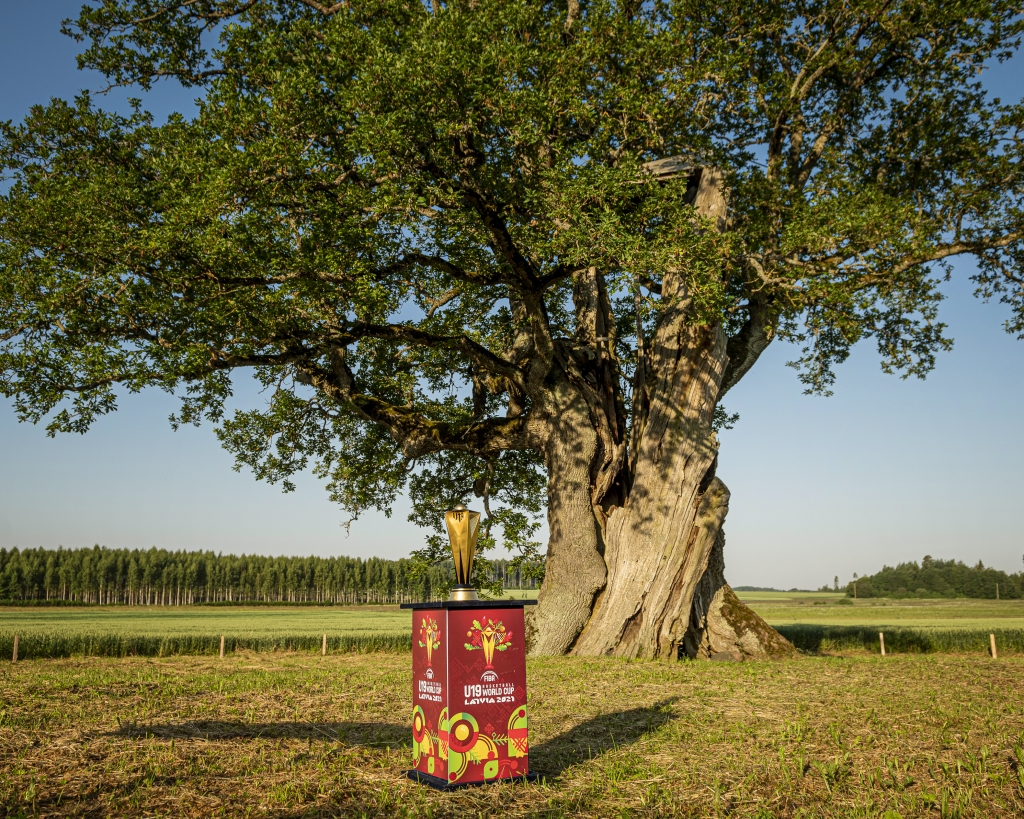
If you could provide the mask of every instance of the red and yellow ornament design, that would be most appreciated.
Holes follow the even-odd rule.
[[[419,647],[426,649],[427,665],[431,666],[432,652],[440,647],[440,631],[436,619],[430,618],[424,618],[421,620],[420,637],[418,643]]]
[[[483,650],[486,669],[493,669],[494,651],[506,651],[511,645],[512,631],[507,631],[501,621],[496,622],[483,615],[480,620],[473,620],[471,629],[466,633],[471,642],[465,644],[466,650]]]

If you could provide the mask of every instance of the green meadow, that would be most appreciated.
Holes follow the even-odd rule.
[[[183,607],[140,606],[80,607],[0,607],[0,631],[32,636],[60,631],[70,633],[156,635],[224,634],[243,637],[267,636],[271,637],[321,633],[357,636],[409,633],[411,621],[410,613],[393,606],[205,606]],[[936,628],[1005,629],[1024,628],[1024,600],[897,600],[875,599],[853,602],[841,594],[803,593],[741,592],[738,596],[771,624],[778,626],[798,624]],[[536,599],[536,592],[512,591],[506,596]]]
[[[9,656],[16,632],[23,662],[0,662],[0,817],[154,816],[399,817],[430,819],[465,817],[789,817],[923,819],[1014,817],[1024,814],[1024,634],[1020,602],[867,600],[849,606],[840,595],[757,594],[749,603],[807,653],[791,660],[737,663],[672,663],[567,657],[530,660],[531,767],[542,775],[531,785],[499,785],[442,795],[405,779],[411,750],[407,715],[411,613],[392,606],[329,607],[0,608],[0,650]],[[1000,658],[986,657],[989,632],[998,634]],[[885,630],[889,657],[877,656],[877,631]],[[328,657],[318,656],[327,633]],[[227,656],[217,659],[222,634]]]
[[[12,656],[14,635],[19,636],[19,657],[24,660],[77,656],[157,656],[219,653],[221,636],[225,637],[225,650],[320,652],[325,633],[329,652],[401,651],[409,647],[412,614],[395,606],[211,606],[179,607],[144,606],[0,608],[0,656]],[[878,651],[878,631],[884,631],[889,652],[930,652],[971,653],[988,651],[990,633],[995,633],[1000,652],[1024,652],[1024,601],[964,600],[883,600],[853,601],[840,594],[743,592],[740,597],[802,650],[810,652]],[[535,596],[535,592],[510,592],[508,596]]]
[[[855,601],[841,594],[828,594],[756,593],[738,593],[739,597],[768,622],[775,626],[799,624],[894,627],[975,629],[1024,629],[1024,600],[923,599],[919,600],[895,600],[875,598]]]
[[[224,635],[240,637],[284,637],[303,634],[321,634],[358,636],[410,633],[411,615],[395,606],[307,606],[295,607],[273,606],[196,606],[192,607],[154,606],[111,606],[107,607],[62,607],[0,608],[0,632],[13,632],[33,636],[60,632],[72,634],[173,635]]]

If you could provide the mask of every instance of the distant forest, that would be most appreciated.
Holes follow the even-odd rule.
[[[895,598],[918,597],[926,598],[957,597],[992,599],[1019,599],[1024,597],[1024,571],[1012,574],[986,567],[980,561],[973,567],[957,560],[937,560],[925,555],[920,565],[914,562],[900,564],[895,567],[886,566],[876,574],[855,579],[845,589],[847,596],[852,597],[856,594],[857,598],[886,597]]]
[[[455,576],[451,563],[427,567],[410,559],[293,557],[236,556],[205,552],[113,549],[97,546],[90,549],[0,549],[0,603],[56,602],[133,605],[187,605],[209,603],[396,603],[434,600],[445,594]],[[489,560],[488,573],[492,581],[500,578],[505,588],[535,588],[537,580],[525,577],[506,560]]]

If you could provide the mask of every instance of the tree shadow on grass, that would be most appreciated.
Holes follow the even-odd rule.
[[[377,747],[394,747],[411,746],[411,730],[409,726],[377,722],[328,722],[322,723],[300,722],[252,723],[233,721],[196,721],[173,724],[148,724],[124,723],[110,735],[135,739],[157,738],[162,739],[215,741],[220,740],[287,739],[335,741],[354,746]]]
[[[565,732],[549,739],[531,748],[529,756],[530,769],[549,779],[555,779],[571,766],[618,748],[632,744],[658,729],[673,719],[672,705],[677,698],[673,697],[647,706],[600,715],[585,721]]]

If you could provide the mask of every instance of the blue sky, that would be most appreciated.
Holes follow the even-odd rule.
[[[871,345],[861,344],[843,366],[832,398],[807,397],[786,363],[795,350],[775,344],[724,403],[742,417],[736,427],[723,433],[719,474],[733,492],[727,523],[727,576],[733,584],[812,587],[925,555],[961,559],[1018,572],[1024,556],[1024,345],[1003,332],[1006,308],[972,298],[971,263],[958,261],[942,312],[956,343],[925,382],[883,375]],[[101,420],[87,435],[47,438],[42,428],[18,423],[9,404],[0,405],[0,546],[84,546],[194,548],[238,553],[403,556],[421,545],[424,533],[407,522],[401,506],[390,519],[369,513],[344,531],[342,514],[313,477],[300,477],[297,492],[286,494],[233,469],[210,428],[171,430],[166,418],[177,406],[162,392],[124,397],[118,412]],[[32,104],[103,86],[103,78],[76,70],[76,43],[58,34],[61,19],[77,12],[78,0],[0,1],[0,119],[22,119]],[[166,84],[145,104],[158,115],[191,109],[194,92]],[[992,73],[990,86],[1007,99],[1020,95],[1020,85],[1007,66]],[[257,391],[244,382],[236,395],[240,407],[262,400]],[[123,107],[130,93],[118,91],[101,100],[104,107]]]

